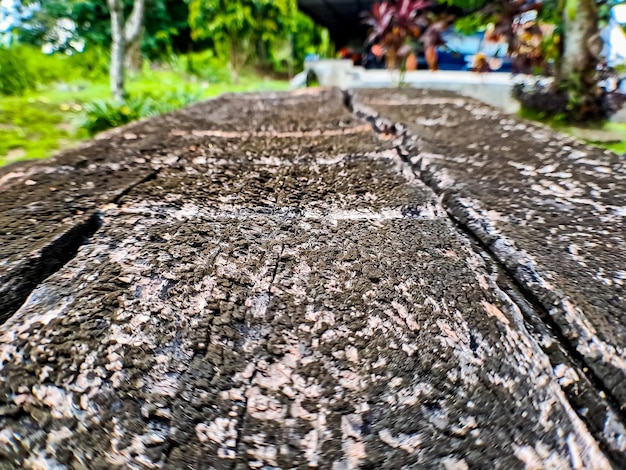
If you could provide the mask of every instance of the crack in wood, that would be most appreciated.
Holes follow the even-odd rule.
[[[101,210],[92,209],[92,214],[82,221],[69,228],[56,239],[42,249],[39,256],[29,258],[14,270],[8,273],[0,288],[0,294],[4,297],[0,303],[0,324],[4,323],[10,318],[27,302],[29,297],[47,278],[60,270],[76,256],[81,246],[86,245],[103,225]],[[155,179],[161,171],[162,166],[138,181],[128,186],[104,205],[111,204],[119,206],[122,199],[138,187]]]
[[[356,116],[370,123],[374,132],[385,135],[392,135],[399,140],[395,150],[403,161],[410,165],[414,174],[438,196],[450,219],[460,232],[472,241],[475,249],[478,245],[482,258],[488,257],[498,274],[498,281],[506,284],[500,288],[515,303],[522,313],[527,330],[548,357],[553,369],[562,364],[566,364],[577,372],[581,379],[578,384],[583,390],[559,384],[573,409],[590,430],[613,464],[619,468],[623,467],[625,447],[621,433],[607,435],[605,429],[611,422],[616,423],[616,427],[624,429],[626,421],[626,410],[621,408],[618,401],[600,377],[595,374],[583,355],[567,339],[560,327],[537,297],[522,284],[484,241],[455,215],[455,208],[446,203],[443,193],[438,191],[415,166],[415,160],[419,161],[421,152],[416,145],[415,137],[402,124],[391,121],[367,106],[355,104],[353,94],[349,91],[344,91],[344,105]],[[542,339],[547,335],[557,347],[552,351]],[[601,413],[604,419],[598,419],[596,413]]]

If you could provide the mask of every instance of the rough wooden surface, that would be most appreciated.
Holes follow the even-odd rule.
[[[14,225],[2,235],[1,289],[14,296],[2,306],[8,319],[0,329],[0,468],[195,468],[321,468],[325,469],[474,468],[618,468],[623,462],[622,417],[542,320],[541,306],[533,306],[491,253],[457,228],[435,195],[405,158],[407,137],[378,132],[347,109],[338,90],[304,94],[228,96],[119,130],[51,161],[9,168],[0,173],[3,202],[1,216]],[[35,260],[32,268],[13,268],[25,259]],[[64,256],[51,256],[48,246],[53,244]],[[72,229],[81,236],[57,240]]]
[[[357,102],[406,127],[410,136],[422,139],[420,149],[409,156],[412,166],[442,198],[449,212],[495,253],[522,286],[535,296],[552,323],[615,397],[622,410],[626,411],[626,168],[623,158],[610,152],[591,148],[537,125],[508,117],[477,101],[445,93],[434,94],[416,90],[399,91],[359,91]]]

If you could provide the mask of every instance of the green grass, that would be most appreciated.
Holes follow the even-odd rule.
[[[530,110],[520,110],[519,116],[528,120],[540,122],[549,126],[556,130],[566,133],[585,141],[589,145],[609,150],[621,155],[626,154],[626,123],[606,122],[596,126],[580,127],[571,126],[561,122],[547,119],[540,114]],[[611,138],[607,141],[589,139],[581,137],[581,133],[590,131],[598,131],[599,133],[610,134]]]
[[[85,104],[97,100],[107,100],[110,96],[108,83],[105,78],[95,82],[79,80],[61,84],[52,84],[19,97],[0,96],[0,166],[21,160],[46,158],[58,150],[70,147],[87,138],[89,134],[79,126],[83,118],[83,108]],[[198,79],[170,71],[147,70],[128,78],[127,89],[131,96],[144,95],[159,96],[183,90],[196,93],[204,100],[228,92],[283,90],[288,88],[288,82],[263,79],[250,72],[242,74],[240,85],[236,86],[225,83],[209,84]]]
[[[77,141],[86,136],[71,122],[70,115],[77,112],[71,110],[64,112],[56,105],[46,102],[45,98],[39,99],[31,97],[27,98],[23,97],[17,98],[0,98],[0,165],[23,159],[45,158],[54,150],[69,146],[72,141]]]
[[[604,129],[608,131],[619,133],[623,136],[621,142],[611,143],[595,143],[591,142],[592,144],[600,146],[621,155],[626,155],[626,123],[609,122],[605,124]]]

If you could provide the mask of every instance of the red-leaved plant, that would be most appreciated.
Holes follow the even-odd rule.
[[[388,32],[395,14],[395,6],[389,1],[375,2],[370,11],[362,14],[364,24],[370,27],[370,33],[367,39],[367,44],[371,44]]]
[[[371,27],[367,40],[368,45],[378,42],[384,47],[387,65],[391,70],[399,67],[399,60],[407,55],[411,50],[407,43],[408,38],[418,39],[423,29],[419,26],[424,24],[424,20],[420,21],[420,16],[432,3],[428,0],[386,0],[386,1],[374,3],[370,12],[366,12],[363,16],[363,23]]]

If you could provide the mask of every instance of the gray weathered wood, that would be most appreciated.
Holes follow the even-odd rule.
[[[501,287],[484,258],[454,226],[432,192],[395,151],[393,140],[381,140],[343,107],[340,93],[323,92],[309,96],[292,95],[231,97],[126,128],[110,138],[140,149],[145,160],[161,162],[152,177],[129,187],[112,200],[93,199],[103,225],[67,264],[39,285],[0,331],[0,468],[297,468],[611,468],[611,464],[568,400],[561,386],[577,374],[574,364],[555,365],[526,328],[519,307]],[[104,161],[117,161],[120,150],[110,149]]]

